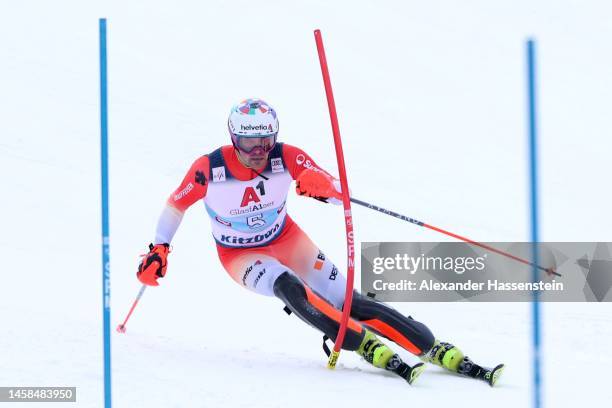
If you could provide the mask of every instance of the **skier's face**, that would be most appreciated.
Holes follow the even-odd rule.
[[[250,168],[258,169],[266,165],[269,153],[261,149],[254,149],[251,153],[246,153],[238,149],[236,149],[239,158],[243,165]]]
[[[258,169],[265,166],[270,152],[274,147],[276,142],[276,134],[260,137],[254,137],[236,136],[233,138],[234,144],[237,149],[238,156],[242,164],[248,167]]]
[[[239,149],[244,153],[249,154],[253,152],[258,149],[263,151],[268,152],[272,150],[276,142],[276,134],[263,137],[255,137],[235,136],[236,144]]]

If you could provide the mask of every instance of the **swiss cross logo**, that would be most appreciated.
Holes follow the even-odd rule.
[[[220,167],[216,167],[212,169],[212,172],[213,182],[221,182],[226,180],[225,168],[226,167],[222,166]]]

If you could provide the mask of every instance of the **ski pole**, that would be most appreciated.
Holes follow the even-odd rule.
[[[125,333],[126,329],[126,327],[125,326],[133,311],[138,303],[144,292],[147,286],[143,284],[139,291],[139,292],[130,309],[125,319],[122,324],[119,324],[116,329],[118,333]]]
[[[547,268],[533,263],[529,261],[493,247],[470,239],[466,237],[447,231],[443,229],[423,222],[380,207],[355,198],[351,197],[351,202],[382,213],[392,216],[419,226],[433,230],[460,240],[483,248],[527,265],[534,267],[534,266],[550,275],[562,276],[555,271],[553,267]]]

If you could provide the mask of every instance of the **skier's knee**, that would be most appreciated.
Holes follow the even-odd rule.
[[[300,279],[288,271],[285,271],[277,277],[273,285],[273,291],[275,295],[289,305],[295,303],[296,300],[305,301],[307,300],[307,295],[303,284]]]
[[[325,300],[319,297],[309,288],[307,289],[300,279],[287,270],[277,278],[273,286],[274,294],[285,303],[290,310],[301,319],[324,333],[334,341],[338,332],[339,326],[339,319],[333,317],[329,310],[335,307],[327,303],[328,307],[321,307]],[[342,349],[356,350],[360,345],[364,335],[364,331],[359,327],[357,331],[349,326],[345,338]],[[317,299],[314,304],[310,302],[314,299]],[[337,309],[334,310],[339,313]]]
[[[395,312],[391,307],[384,304],[369,297],[365,296],[355,290],[353,293],[353,299],[351,307],[351,314],[361,320],[377,318],[383,318],[392,311]]]
[[[367,297],[355,292],[351,310],[351,315],[360,320],[378,320],[387,324],[397,330],[413,344],[421,353],[425,353],[431,349],[435,342],[435,338],[429,328],[424,324],[415,320],[411,317],[407,317],[400,313],[396,310],[382,302]]]

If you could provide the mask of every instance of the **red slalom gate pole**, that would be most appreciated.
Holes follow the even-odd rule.
[[[146,285],[142,285],[137,296],[132,305],[126,317],[123,322],[124,323],[119,324],[117,328],[116,329],[117,332],[121,333],[125,333],[126,329],[125,325],[126,325],[133,311],[138,303],[144,292],[146,288]]]
[[[342,193],[342,199],[344,210],[347,245],[347,280],[344,306],[339,329],[334,345],[333,349],[330,354],[328,362],[328,368],[333,369],[336,365],[345,336],[351,310],[354,280],[354,240],[353,227],[350,198],[341,139],[335,104],[327,62],[321,33],[319,29],[315,29],[314,33],[325,89],[331,122]]]

